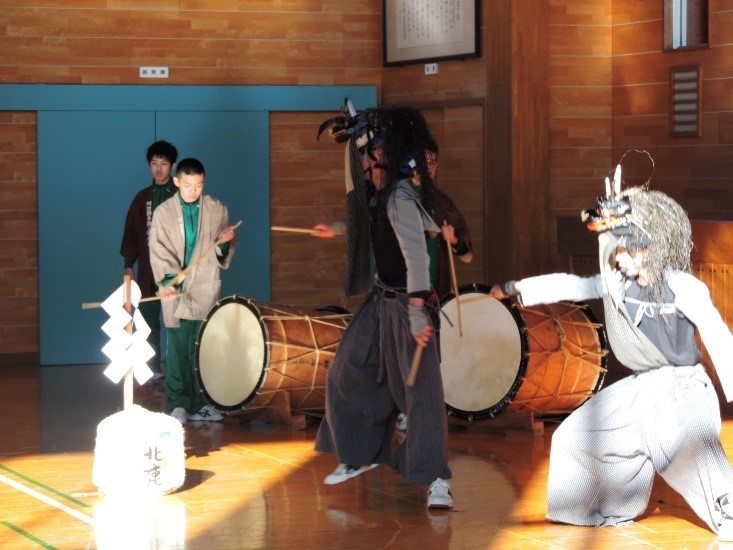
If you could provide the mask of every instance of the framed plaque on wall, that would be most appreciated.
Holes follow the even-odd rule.
[[[479,26],[479,0],[383,0],[384,28],[384,66],[398,66],[407,64],[476,57],[480,56]]]

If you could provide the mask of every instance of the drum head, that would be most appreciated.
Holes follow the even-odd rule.
[[[255,396],[264,379],[267,360],[266,331],[255,306],[248,301],[233,295],[220,301],[212,310],[203,324],[198,338],[196,357],[198,378],[201,388],[208,402],[217,409],[228,411],[242,408]]]
[[[456,298],[451,295],[441,306],[450,323],[443,317],[441,321],[440,338],[441,368],[445,399],[449,413],[470,420],[493,417],[506,408],[518,391],[526,371],[526,333],[520,329],[522,320],[514,311],[511,302],[500,301],[488,295],[488,288],[474,285],[459,289],[459,295],[462,325],[462,336],[459,332]]]

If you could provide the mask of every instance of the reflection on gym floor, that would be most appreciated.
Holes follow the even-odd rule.
[[[318,418],[310,417],[303,430],[244,415],[228,416],[220,423],[188,423],[185,427],[185,483],[172,494],[125,499],[102,496],[92,480],[96,431],[99,422],[123,408],[121,389],[102,375],[104,365],[0,368],[0,503],[0,546],[4,549],[56,548],[61,549],[254,549],[335,548],[354,549],[399,548],[568,548],[673,548],[706,549],[719,547],[715,535],[706,529],[684,502],[658,479],[646,516],[628,527],[599,529],[557,525],[545,521],[545,488],[550,441],[555,422],[544,421],[544,434],[516,429],[507,432],[489,423],[460,424],[452,421],[449,445],[455,510],[434,512],[425,508],[425,489],[408,485],[387,466],[381,466],[345,483],[327,487],[321,481],[335,467],[335,458],[312,450]],[[135,403],[153,412],[163,409],[163,391],[158,385],[135,386]],[[723,441],[729,454],[733,436],[733,425],[724,425]]]

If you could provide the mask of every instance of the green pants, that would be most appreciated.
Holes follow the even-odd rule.
[[[155,352],[155,356],[148,361],[148,365],[154,373],[162,373],[161,364],[161,324],[160,320],[161,310],[161,303],[157,300],[140,303],[138,308],[140,312],[151,331],[147,339],[148,342]]]
[[[195,345],[203,320],[180,320],[180,326],[176,328],[167,328],[166,379],[167,410],[171,411],[175,408],[182,407],[189,413],[197,413],[206,403],[201,392],[195,370]]]

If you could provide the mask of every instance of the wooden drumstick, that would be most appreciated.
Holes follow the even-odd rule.
[[[415,350],[415,351],[406,383],[410,387],[414,385],[421,360],[424,348],[423,346],[418,345]]]
[[[215,247],[223,243],[217,240],[206,250],[201,254],[164,286],[166,287],[173,286],[179,282],[184,278],[186,273],[199,263],[201,259],[211,252]],[[90,302],[88,303],[82,303],[82,309],[91,309],[103,306],[101,302]],[[140,303],[162,299],[162,296],[158,295],[144,298],[139,301]],[[242,223],[242,219],[233,226],[233,229],[237,229]],[[180,296],[180,292],[176,296]]]
[[[218,240],[213,243],[202,253],[165,285],[160,285],[165,287],[174,286],[180,283],[188,272],[192,269],[217,246],[223,243]],[[236,229],[242,224],[242,220],[240,220],[231,228]]]
[[[316,231],[312,229],[302,228],[289,227],[279,226],[271,226],[272,231],[280,232],[297,233],[312,234],[316,232]]]
[[[271,226],[271,231],[292,233],[309,234],[315,234],[319,232],[319,231],[315,229],[302,228],[279,226]],[[341,235],[345,232],[339,228],[335,228],[331,227],[335,235]]]
[[[454,262],[453,255],[452,246],[450,242],[446,241],[447,245],[451,279],[451,284],[456,301],[459,337],[462,337],[462,321],[460,301]],[[447,226],[447,220],[444,220],[444,226]]]

